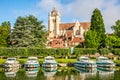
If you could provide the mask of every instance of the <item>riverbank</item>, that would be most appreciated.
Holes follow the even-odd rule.
[[[59,63],[73,63],[77,61],[77,59],[57,59],[55,60]],[[18,59],[18,60],[20,64],[24,64],[27,60],[27,58],[23,59]],[[0,59],[0,64],[4,64],[6,60],[7,59]],[[39,63],[42,64],[44,59],[38,59]]]
[[[58,66],[73,66],[73,63],[77,61],[77,59],[69,59],[59,58],[61,59],[56,59],[56,60],[58,64]],[[21,65],[25,65],[24,64],[27,60],[27,58],[22,58],[24,59],[18,59],[18,60]],[[0,66],[1,66],[5,63],[6,59],[0,59]],[[120,60],[114,60],[116,66],[120,66]],[[38,59],[38,60],[41,66],[41,64],[42,64],[44,59]],[[96,59],[91,59],[94,60]]]

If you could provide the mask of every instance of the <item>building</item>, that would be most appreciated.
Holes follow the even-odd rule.
[[[75,23],[61,23],[60,20],[61,20],[60,18],[60,14],[55,7],[54,7],[52,11],[49,13],[48,18],[48,26],[49,34],[47,38],[48,40],[47,44],[49,44],[46,46],[54,48],[62,48],[74,46],[84,42],[84,33],[89,30],[90,26],[90,22],[80,22],[76,21]]]

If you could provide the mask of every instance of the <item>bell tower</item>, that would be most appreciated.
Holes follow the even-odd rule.
[[[59,29],[60,19],[60,15],[55,6],[51,12],[50,14],[49,12],[48,19],[48,29],[53,37],[55,37],[59,35],[60,35]]]

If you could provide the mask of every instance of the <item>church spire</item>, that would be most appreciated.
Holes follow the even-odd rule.
[[[52,12],[51,11],[51,15],[55,16],[59,15],[59,13],[54,5]]]

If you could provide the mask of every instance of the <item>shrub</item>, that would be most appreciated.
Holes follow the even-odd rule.
[[[110,50],[106,48],[101,48],[103,49],[99,49],[99,53],[102,55],[108,54],[110,51]]]
[[[116,55],[119,55],[120,57],[120,49],[112,49],[112,53]]]

